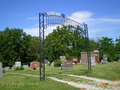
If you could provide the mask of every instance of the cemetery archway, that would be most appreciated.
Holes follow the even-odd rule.
[[[47,27],[55,25],[59,25],[63,27],[66,26],[70,25],[76,27],[74,26],[78,26],[82,29],[82,33],[81,31],[80,35],[85,37],[86,39],[86,48],[88,63],[88,70],[91,71],[91,64],[90,51],[89,42],[88,29],[87,24],[83,23],[82,24],[76,21],[71,19],[64,14],[62,14],[54,12],[46,12],[44,13],[39,13],[39,41],[40,49],[39,47],[40,53],[40,60],[39,58],[40,64],[40,70],[39,68],[40,72],[40,81],[43,80],[45,80],[45,32],[44,34],[45,30],[46,28],[47,30]],[[43,67],[41,64],[43,61]],[[41,47],[42,45],[42,49]]]

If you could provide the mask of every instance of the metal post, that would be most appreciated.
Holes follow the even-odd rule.
[[[39,65],[40,75],[40,82],[41,80],[41,13],[39,13],[39,55],[40,53],[39,58],[39,60],[40,64],[39,62],[40,67]]]
[[[119,61],[120,59],[120,52],[119,54]]]
[[[43,15],[43,80],[45,80],[45,47],[44,49],[45,45],[44,34],[45,25],[44,24],[44,13]]]

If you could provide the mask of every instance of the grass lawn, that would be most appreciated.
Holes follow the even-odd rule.
[[[88,66],[83,64],[78,65],[74,65],[74,69],[66,70],[61,70],[61,67],[47,66],[45,68],[46,76],[50,76],[54,75],[55,77],[55,75],[66,74],[83,75],[89,76],[93,77],[100,78],[108,80],[112,80],[112,81],[116,79],[116,78],[120,78],[120,62],[110,62],[106,64],[99,64],[92,66],[92,71],[90,72],[88,72]],[[39,70],[31,70],[31,71],[28,69],[22,71],[18,71],[12,70],[6,71],[6,73],[9,72],[23,73],[28,74],[39,75]]]
[[[7,70],[4,74],[4,78],[0,78],[0,90],[27,90],[46,90],[80,90],[77,88],[75,88],[69,85],[62,83],[54,81],[48,78],[44,81],[40,82],[39,77],[26,76],[20,75],[21,74],[26,74],[39,75],[39,70],[32,70],[26,69],[24,70],[19,71],[11,70]],[[120,78],[120,62],[111,62],[107,64],[99,64],[92,66],[92,71],[90,72],[88,72],[88,66],[83,64],[78,65],[74,65],[74,69],[66,70],[61,70],[61,67],[47,66],[46,65],[45,70],[46,74],[45,72],[46,77],[57,77],[55,78],[62,79],[68,81],[80,82],[91,83],[91,81],[83,79],[81,79],[69,76],[63,75],[61,74],[69,74],[80,75],[84,75],[93,77],[100,78],[113,81],[114,80],[118,78]],[[16,73],[20,73],[20,74],[10,74],[10,72]]]
[[[0,90],[78,90],[80,89],[71,86],[67,84],[62,83],[54,81],[50,79],[46,78],[46,80],[41,82],[39,81],[39,77],[24,76],[23,75],[15,74],[11,74],[5,73],[4,76],[4,78],[0,78]]]

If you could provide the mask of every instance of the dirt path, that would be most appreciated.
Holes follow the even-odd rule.
[[[84,79],[91,80],[93,84],[85,83],[78,82],[68,81],[58,79],[54,77],[47,77],[45,78],[50,78],[51,79],[59,82],[66,83],[69,85],[74,86],[72,87],[83,88],[86,90],[120,90],[120,82],[115,82],[107,80],[95,78],[85,76],[81,76],[68,74],[62,74],[60,75],[65,75],[75,77]],[[24,74],[17,73],[13,73],[9,72],[11,74],[18,74],[28,76],[39,77],[39,75]],[[101,83],[105,83],[108,82],[108,85],[106,86],[101,86],[100,87]]]

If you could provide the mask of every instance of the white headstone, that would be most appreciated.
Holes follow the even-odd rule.
[[[54,65],[54,61],[50,64],[53,65]]]
[[[91,65],[96,65],[95,61],[95,57],[91,57]]]
[[[3,78],[3,71],[2,66],[2,62],[0,62],[0,78]]]
[[[49,64],[48,60],[45,60],[45,66],[48,66]]]
[[[21,63],[22,62],[19,61],[15,62],[15,67],[21,67]]]
[[[80,62],[81,64],[81,59]]]
[[[28,65],[23,65],[23,68],[28,68],[30,66]]]
[[[108,63],[108,59],[106,55],[103,55],[103,62],[101,63]]]

